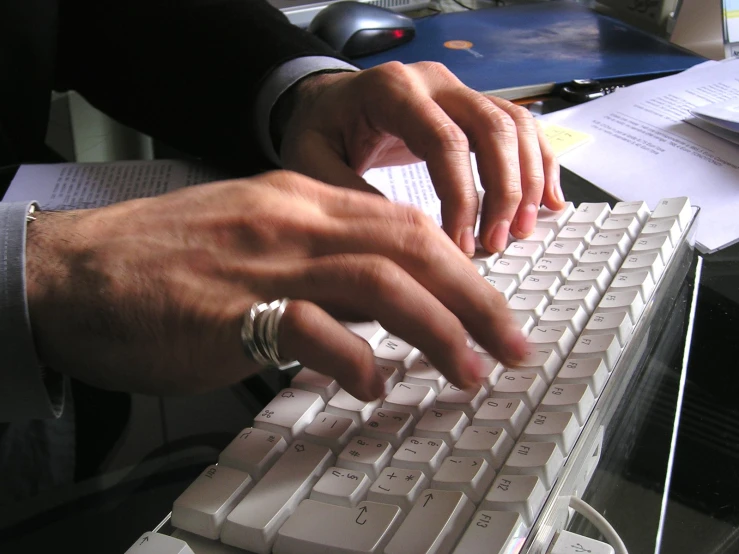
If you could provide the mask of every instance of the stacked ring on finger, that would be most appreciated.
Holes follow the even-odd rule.
[[[286,298],[268,303],[255,303],[245,312],[241,330],[241,339],[244,352],[250,359],[259,365],[268,368],[276,367],[281,370],[297,365],[297,361],[284,359],[279,352],[279,324],[289,302]]]

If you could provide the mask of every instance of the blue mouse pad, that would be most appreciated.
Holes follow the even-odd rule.
[[[434,15],[416,21],[416,37],[409,43],[379,54],[356,59],[354,63],[365,69],[394,59],[406,63],[428,60],[442,62],[468,86],[476,90],[486,92],[517,87],[530,87],[519,94],[503,95],[512,98],[548,92],[556,85],[579,79],[610,79],[657,76],[686,69],[705,60],[666,41],[578,4],[563,0],[553,0],[549,2]]]

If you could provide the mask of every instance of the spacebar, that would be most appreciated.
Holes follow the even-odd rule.
[[[332,464],[333,456],[329,448],[301,441],[295,441],[275,464],[227,517],[221,532],[221,542],[258,554],[268,554],[275,540],[279,528],[289,517],[301,501],[307,497],[318,478]]]
[[[402,520],[402,512],[398,506],[363,501],[353,508],[337,506],[307,499],[303,501],[295,512],[280,529],[273,550],[274,554],[347,554],[380,554]]]

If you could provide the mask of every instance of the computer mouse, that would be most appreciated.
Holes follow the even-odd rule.
[[[350,58],[358,57],[380,52],[410,41],[415,35],[415,26],[413,20],[406,16],[372,4],[352,1],[343,1],[330,4],[317,14],[308,26],[308,31],[327,43],[339,52]]]

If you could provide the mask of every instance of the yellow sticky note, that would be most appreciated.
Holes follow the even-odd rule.
[[[544,130],[544,132],[557,157],[577,147],[590,141],[593,137],[586,133],[567,128],[557,125],[544,122],[540,122]]]

